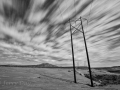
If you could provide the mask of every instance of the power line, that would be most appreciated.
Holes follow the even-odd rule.
[[[62,21],[63,19],[64,21],[63,16],[61,12],[61,9],[59,7],[60,14],[62,18]]]
[[[88,24],[89,22],[90,16],[92,8],[93,2],[91,4],[89,15],[88,18]]]
[[[72,27],[76,29],[78,31],[82,32],[83,34],[84,41],[86,53],[88,63],[88,67],[90,76],[91,86],[91,87],[95,86],[93,84],[92,75],[90,63],[88,51],[87,46],[85,35],[84,28],[83,29],[82,19],[87,20],[87,24],[88,24],[88,20],[85,18],[80,17],[80,18],[74,21],[74,19],[73,22],[75,22],[75,26],[76,25],[76,21],[81,21],[81,25],[80,23],[82,31],[71,25],[71,21],[69,20],[70,25],[70,29],[71,43],[72,53],[73,65],[73,69],[74,73],[73,71],[74,75],[74,82],[77,83],[76,78],[75,64],[74,55],[74,49],[73,44],[72,33],[72,29],[71,31]],[[90,12],[88,18],[89,20],[91,12],[92,4],[91,5]],[[74,8],[75,6],[75,0],[74,1]],[[76,12],[76,7],[75,10]],[[62,14],[60,15],[62,16]],[[59,8],[59,10],[60,10],[60,9]],[[61,14],[61,11],[60,12]],[[63,18],[64,17],[62,17],[62,18]]]
[[[74,4],[75,12],[77,13],[76,9],[75,4],[76,1],[74,0]]]

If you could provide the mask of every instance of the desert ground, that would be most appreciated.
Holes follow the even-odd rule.
[[[90,87],[90,80],[83,75],[82,74],[87,73],[87,70],[80,70],[82,69],[77,70],[77,82],[75,85],[73,76],[72,67],[71,69],[55,68],[36,68],[14,67],[0,67],[0,90],[120,90],[120,85],[112,85],[100,86]],[[96,72],[97,72],[97,70],[93,70]],[[105,71],[102,73],[106,73]],[[80,72],[81,74],[79,74]],[[94,83],[96,83],[95,81]]]

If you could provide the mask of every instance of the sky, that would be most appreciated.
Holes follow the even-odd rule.
[[[72,55],[71,44],[70,31],[70,27],[69,18],[71,21],[71,25],[81,30],[81,21],[72,22],[82,17],[82,20],[87,43],[91,67],[100,67],[115,66],[119,66],[120,64],[120,35],[120,0],[25,0],[0,0],[0,64],[6,64],[29,65],[45,63],[48,63],[60,66],[72,66]],[[77,31],[72,27],[73,37],[73,41],[75,60],[76,66],[87,66],[87,61],[83,35],[81,32]]]

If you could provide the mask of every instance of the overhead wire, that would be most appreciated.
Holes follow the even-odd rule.
[[[93,1],[92,1],[89,14],[88,17],[88,23],[89,23],[91,11],[92,9]]]
[[[90,19],[91,12],[93,3],[93,0],[90,7],[89,16],[88,14],[88,19],[82,18],[86,20],[87,20],[87,26],[88,26]],[[76,26],[76,22],[79,21],[80,21],[79,18],[76,20],[69,20],[75,22],[75,26]],[[74,6],[73,4],[75,11],[75,13],[77,13],[75,5],[76,0],[74,0]],[[60,7],[59,6],[60,15],[61,13],[62,20],[64,20],[63,17]],[[79,24],[78,28],[80,26]]]
[[[77,13],[75,5],[75,2],[77,1],[74,0],[74,7],[76,15]],[[77,29],[78,28],[73,27],[76,29],[73,33],[73,34],[79,29]],[[78,19],[76,20],[75,21],[75,25],[76,27],[76,23]]]
[[[91,12],[93,4],[93,1],[95,0],[93,0],[90,7],[89,15],[88,16],[86,28],[88,29],[88,27],[90,20]]]
[[[74,0],[74,3],[75,13],[77,13],[76,9],[75,4],[76,1]]]
[[[63,22],[64,20],[63,15],[62,15],[60,7],[58,8],[60,12],[60,16],[61,15]]]

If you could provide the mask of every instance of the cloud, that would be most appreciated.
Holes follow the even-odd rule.
[[[120,34],[119,36],[120,26],[119,18],[120,14],[119,11],[120,5],[119,0],[93,0],[95,1],[89,0],[75,0],[71,0],[68,2],[67,0],[61,1],[56,0],[52,2],[47,2],[44,0],[40,0],[31,1],[28,9],[25,9],[24,13],[26,13],[22,16],[20,16],[15,13],[19,12],[22,12],[19,10],[21,6],[20,4],[18,9],[15,1],[11,6],[11,1],[8,0],[4,1],[0,1],[6,3],[7,7],[5,8],[12,8],[13,12],[11,14],[9,13],[5,16],[4,6],[1,2],[0,7],[0,50],[4,51],[12,60],[14,57],[14,61],[10,61],[13,62],[19,62],[23,64],[30,62],[27,64],[33,64],[45,62],[53,63],[59,65],[72,65],[71,47],[70,36],[68,19],[75,19],[81,16],[87,19],[89,19],[87,24],[87,22],[83,20],[83,24],[85,32],[86,39],[88,47],[89,55],[91,63],[94,66],[101,66],[99,65],[105,66],[104,62],[114,62],[114,60],[117,64],[119,57],[119,47],[120,43],[119,40]],[[74,50],[76,63],[78,61],[82,63],[81,65],[85,64],[83,62],[87,60],[86,55],[83,37],[82,33],[78,32],[76,32],[73,36]],[[81,29],[81,25],[80,27],[78,27],[81,22],[77,21],[76,23],[71,24]],[[14,17],[14,13],[16,17],[15,19]],[[72,29],[73,32],[76,29]],[[25,61],[25,63],[22,62]]]

